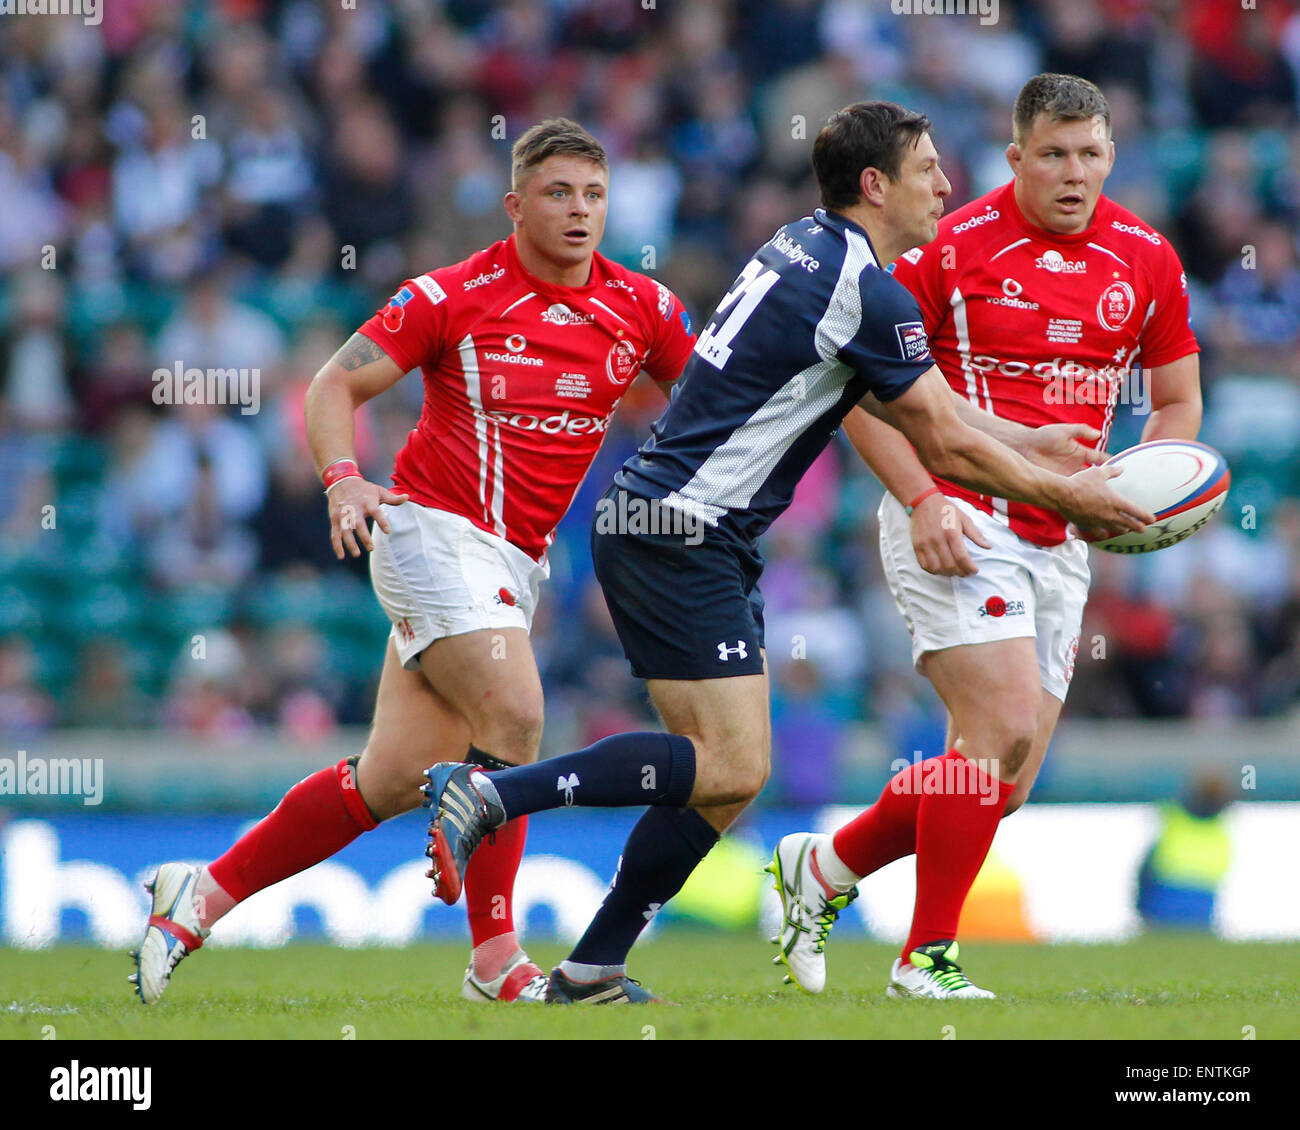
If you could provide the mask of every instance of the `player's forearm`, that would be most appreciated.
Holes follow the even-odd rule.
[[[1073,503],[1069,479],[1036,466],[1004,444],[972,427],[960,423],[940,436],[926,439],[916,450],[921,462],[933,473],[978,492],[1058,510]]]
[[[1142,442],[1170,439],[1195,440],[1199,432],[1202,415],[1202,397],[1199,374],[1199,354],[1194,352],[1172,362],[1149,369],[1146,374],[1146,384],[1152,411],[1143,429],[1141,438]]]
[[[343,458],[355,459],[355,412],[358,405],[344,374],[328,363],[314,378],[305,396],[304,411],[308,443],[318,474],[330,463]]]
[[[1194,402],[1181,401],[1169,403],[1151,413],[1141,434],[1141,442],[1169,439],[1194,440],[1198,437],[1202,416],[1202,407],[1199,398]]]
[[[981,409],[960,394],[953,392],[954,404],[959,419],[1012,449],[1023,454],[1026,440],[1033,430],[1012,420],[999,417]]]
[[[354,334],[317,373],[307,391],[304,408],[308,441],[318,472],[331,463],[342,458],[354,459],[354,416],[359,407],[400,380],[405,370],[367,336],[359,332]]]
[[[854,408],[844,420],[844,431],[858,454],[885,488],[905,505],[933,486],[932,477],[921,462],[911,444],[899,430],[860,408]]]

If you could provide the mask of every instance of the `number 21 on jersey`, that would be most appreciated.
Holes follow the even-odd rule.
[[[764,267],[757,259],[750,259],[732,288],[718,304],[713,318],[697,340],[694,351],[719,370],[725,366],[732,353],[731,343],[741,328],[749,318],[763,297],[780,278],[777,271]],[[734,306],[730,313],[719,323],[725,312]]]

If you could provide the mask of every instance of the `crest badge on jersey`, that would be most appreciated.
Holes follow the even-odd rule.
[[[635,346],[625,338],[619,338],[611,347],[606,359],[606,371],[611,382],[617,385],[624,385],[639,371],[640,363]]]
[[[414,296],[414,292],[408,287],[402,287],[389,301],[383,312],[383,322],[385,329],[389,332],[396,332],[401,328],[405,314],[405,306]]]
[[[1098,301],[1097,312],[1098,321],[1103,328],[1112,332],[1120,330],[1132,314],[1136,305],[1136,301],[1133,289],[1127,282],[1117,280],[1109,284],[1102,293]]]
[[[926,355],[928,351],[928,343],[923,323],[919,321],[895,324],[895,330],[899,345],[902,358],[909,361],[918,359]]]

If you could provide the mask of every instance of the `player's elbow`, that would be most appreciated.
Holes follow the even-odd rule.
[[[959,478],[969,465],[963,437],[946,430],[941,433],[929,432],[921,442],[915,444],[918,457],[927,470],[933,475],[947,479]]]
[[[368,398],[362,395],[354,374],[331,359],[319,369],[308,386],[305,405],[309,410],[314,406],[324,405],[350,407],[354,410]]]

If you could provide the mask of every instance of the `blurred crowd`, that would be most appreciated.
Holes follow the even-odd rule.
[[[612,155],[611,208],[603,252],[672,286],[700,324],[755,246],[818,203],[809,165],[811,140],[829,112],[861,97],[890,98],[929,113],[957,205],[1005,181],[1011,104],[1022,82],[1041,69],[1078,73],[1099,82],[1112,104],[1118,160],[1106,191],[1173,239],[1189,274],[1207,405],[1203,437],[1228,455],[1235,480],[1224,514],[1190,543],[1140,561],[1093,553],[1094,583],[1069,710],[1076,717],[1229,717],[1279,713],[1300,702],[1300,126],[1300,5],[1279,0],[1248,9],[1236,0],[1002,0],[998,20],[894,15],[889,0],[366,0],[350,8],[334,0],[113,0],[96,27],[73,17],[4,17],[0,62],[0,730],[21,736],[56,726],[165,726],[187,734],[234,736],[268,725],[305,740],[368,718],[388,624],[368,591],[364,562],[336,563],[302,425],[302,398],[313,373],[405,277],[453,262],[510,231],[502,207],[511,141],[536,119],[563,113],[588,125]],[[790,800],[824,800],[858,723],[879,723],[903,753],[943,738],[928,685],[911,671],[905,630],[882,582],[873,524],[880,488],[845,445],[825,454],[764,544],[779,791]],[[566,748],[646,721],[648,707],[621,654],[587,561],[586,531],[594,500],[663,404],[652,389],[630,396],[559,536],[534,638],[548,693],[547,749]],[[357,451],[368,477],[385,482],[423,394],[417,372],[359,413]],[[257,407],[157,404],[151,373],[177,365],[260,370]],[[1120,409],[1112,449],[1136,441],[1145,417]]]

